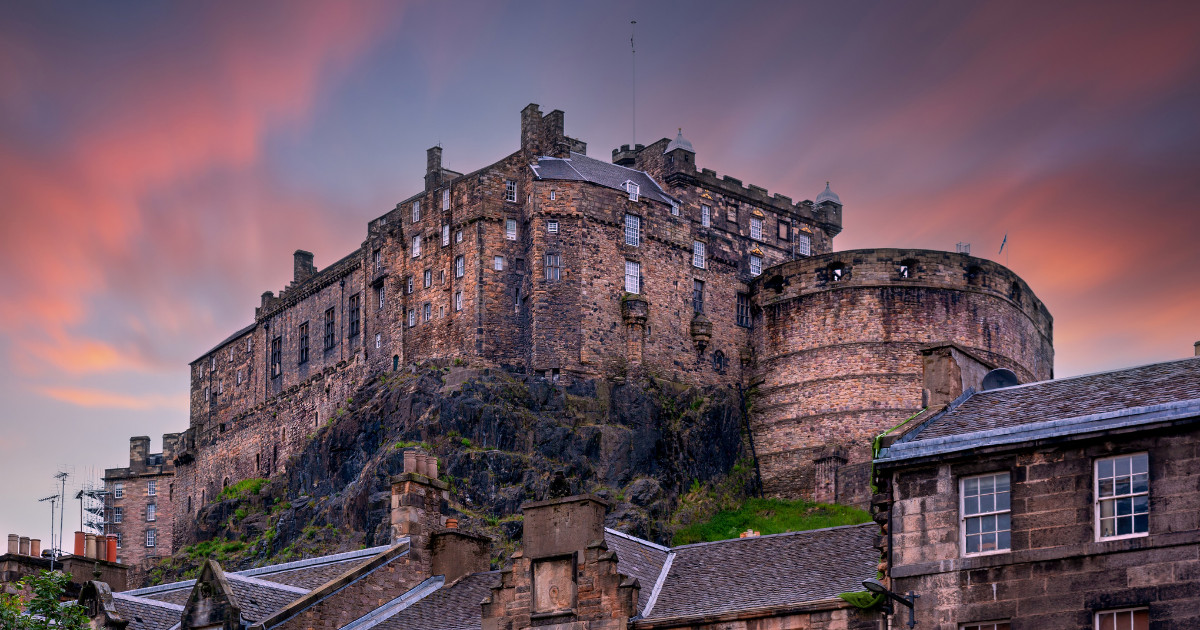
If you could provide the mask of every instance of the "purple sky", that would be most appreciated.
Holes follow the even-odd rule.
[[[187,425],[187,363],[252,318],[261,291],[280,289],[290,277],[292,250],[309,248],[323,267],[359,246],[368,221],[421,188],[426,147],[441,143],[447,167],[467,173],[518,148],[520,108],[531,102],[566,111],[567,134],[587,141],[596,158],[631,140],[629,21],[637,18],[637,140],[647,144],[682,127],[703,166],[797,199],[813,198],[829,179],[845,204],[845,229],[834,248],[895,246],[952,249],[959,240],[1022,275],[1055,316],[1056,374],[1063,376],[1188,356],[1200,334],[1200,5],[1193,3],[630,3],[77,3],[6,3],[0,9],[0,352],[0,532],[47,537],[48,507],[35,500],[54,491],[52,476],[61,465],[74,467],[73,485],[127,461],[128,436],[184,430]]]

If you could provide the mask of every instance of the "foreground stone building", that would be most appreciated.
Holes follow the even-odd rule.
[[[886,527],[884,558],[893,591],[917,593],[916,610],[921,627],[942,630],[977,629],[1179,629],[1200,627],[1200,359],[1195,358],[1031,384],[968,390],[885,444],[874,464],[881,493],[875,499],[876,519]]]

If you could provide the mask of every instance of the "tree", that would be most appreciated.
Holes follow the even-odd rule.
[[[0,628],[7,630],[85,630],[88,626],[88,618],[83,608],[74,602],[63,604],[58,601],[64,593],[70,577],[63,572],[42,571],[37,575],[28,577],[16,584],[21,590],[27,588],[33,593],[23,613],[22,599],[16,594],[0,594]]]

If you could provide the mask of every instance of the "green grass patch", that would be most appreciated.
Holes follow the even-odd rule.
[[[222,499],[232,499],[243,498],[259,494],[261,490],[269,481],[264,478],[250,478],[238,482],[223,489],[219,497]]]
[[[851,507],[802,501],[787,501],[775,499],[749,499],[738,509],[720,511],[707,521],[694,523],[676,532],[672,544],[678,545],[737,538],[741,532],[751,529],[765,535],[864,523],[872,520],[866,511]]]

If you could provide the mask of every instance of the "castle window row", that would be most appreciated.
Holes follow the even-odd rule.
[[[625,214],[625,244],[630,246],[637,247],[640,245],[640,217],[630,214]]]
[[[412,219],[413,223],[418,223],[421,219],[421,209],[419,201],[412,201]]]
[[[632,294],[639,294],[641,286],[640,271],[640,263],[633,261],[625,260],[625,292]]]

